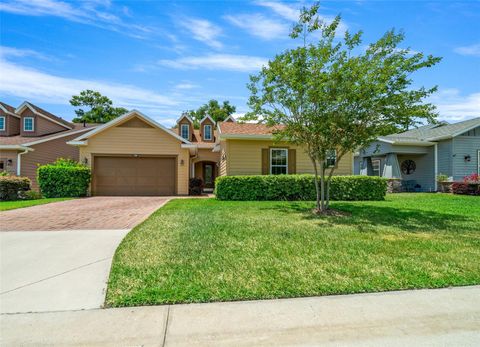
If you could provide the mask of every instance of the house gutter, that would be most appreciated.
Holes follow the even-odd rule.
[[[438,185],[437,179],[438,171],[438,145],[436,142],[434,145],[434,187],[435,193],[438,189],[437,185]]]
[[[31,151],[33,151],[34,150],[30,148],[26,148],[25,151],[21,152],[20,151],[17,155],[17,176],[20,176],[21,174],[21,157],[22,155],[27,153]]]

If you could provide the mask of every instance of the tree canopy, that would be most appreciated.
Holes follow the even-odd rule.
[[[73,118],[73,122],[78,123],[84,122],[89,123],[105,123],[126,113],[128,110],[122,107],[113,107],[113,102],[107,97],[97,91],[89,90],[82,90],[79,95],[74,95],[70,100],[71,105],[79,108],[75,110],[77,117]],[[84,107],[88,107],[85,111]]]
[[[411,76],[416,71],[433,66],[442,59],[401,48],[404,37],[404,33],[389,30],[377,41],[365,46],[362,40],[362,31],[351,34],[348,30],[339,38],[338,27],[341,20],[339,15],[330,23],[322,22],[318,15],[318,3],[309,8],[304,8],[290,36],[294,39],[301,39],[302,44],[296,48],[287,50],[279,54],[257,74],[252,76],[248,87],[251,93],[248,104],[252,110],[246,115],[245,120],[260,119],[268,124],[285,124],[284,128],[275,134],[277,139],[287,140],[303,147],[311,160],[315,173],[315,182],[317,190],[317,211],[325,212],[328,208],[330,178],[335,170],[335,165],[331,165],[331,156],[335,153],[337,162],[344,156],[368,145],[382,135],[391,133],[393,129],[409,127],[423,121],[432,121],[436,118],[435,108],[432,104],[425,102],[425,98],[435,92],[436,88],[415,87]]]
[[[221,105],[217,100],[213,99],[200,107],[196,110],[190,110],[185,113],[191,117],[194,122],[194,126],[198,129],[201,118],[202,120],[207,114],[216,122],[223,121],[231,115],[236,111],[236,107],[233,105],[231,105],[229,101],[224,101]]]

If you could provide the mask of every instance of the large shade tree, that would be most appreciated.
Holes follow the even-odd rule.
[[[329,207],[329,192],[330,180],[337,166],[332,163],[332,156],[336,156],[337,162],[354,151],[371,144],[378,136],[390,133],[395,129],[413,126],[423,121],[434,121],[436,115],[434,106],[424,101],[427,97],[436,91],[436,87],[430,88],[413,86],[412,73],[434,65],[442,59],[400,48],[405,35],[394,30],[387,31],[378,41],[365,46],[362,40],[362,32],[351,33],[346,31],[340,39],[338,29],[341,19],[338,15],[331,23],[323,23],[318,16],[319,4],[317,3],[310,8],[304,8],[290,35],[294,39],[300,40],[301,44],[296,48],[287,50],[275,57],[257,74],[251,76],[249,105],[251,110],[244,119],[248,120],[261,118],[267,125],[284,124],[283,128],[275,132],[276,141],[287,140],[304,148],[313,165],[317,195],[316,213],[326,213]]]
[[[107,97],[101,94],[100,92],[92,90],[82,90],[79,95],[73,95],[69,103],[73,106],[78,107],[75,111],[77,117],[73,118],[73,122],[79,123],[83,122],[88,123],[105,123],[126,113],[128,110],[122,107],[114,107],[112,101]]]
[[[194,122],[194,127],[198,128],[201,120],[207,115],[211,117],[216,122],[223,121],[231,115],[236,111],[236,107],[233,105],[231,105],[229,101],[224,101],[221,105],[217,100],[213,99],[201,106],[196,110],[190,110],[185,113],[190,116]]]

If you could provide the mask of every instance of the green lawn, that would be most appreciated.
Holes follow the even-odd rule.
[[[171,201],[127,235],[116,252],[111,271],[106,301],[108,306],[120,306],[293,297],[343,293],[369,292],[415,288],[428,288],[480,284],[480,197],[439,194],[395,194],[380,202],[334,202],[331,207],[352,213],[350,217],[315,217],[309,211],[315,206],[309,202],[224,202],[211,199],[182,199]]]
[[[38,205],[46,204],[54,202],[62,201],[72,199],[70,198],[42,198],[44,199],[28,200],[6,201],[0,201],[0,211],[12,210],[13,209],[28,207]]]

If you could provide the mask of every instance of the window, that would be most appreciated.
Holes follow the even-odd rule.
[[[283,174],[287,174],[288,172],[288,149],[272,148],[270,150],[270,173],[274,175]]]
[[[328,167],[332,167],[336,165],[336,157],[337,155],[336,150],[330,150],[327,152],[326,163]]]
[[[29,132],[33,132],[34,130],[34,118],[32,117],[24,117],[23,120],[23,130]]]
[[[403,161],[401,165],[401,170],[403,174],[408,175],[412,174],[415,172],[416,168],[416,163],[412,160],[408,159],[408,160]]]
[[[0,161],[0,171],[6,170],[5,169],[5,162],[4,161]]]
[[[189,140],[189,124],[181,124],[181,137],[187,140]]]
[[[1,116],[0,119],[0,131],[4,131],[5,129],[5,116]]]
[[[376,176],[380,176],[380,167],[381,161],[378,159],[374,159],[373,161],[372,159],[373,175]]]
[[[480,176],[480,150],[478,150],[477,155],[477,162],[478,170],[477,172]]]
[[[210,125],[204,125],[204,133],[203,131],[204,136],[204,140],[211,140],[212,138],[212,126]]]

